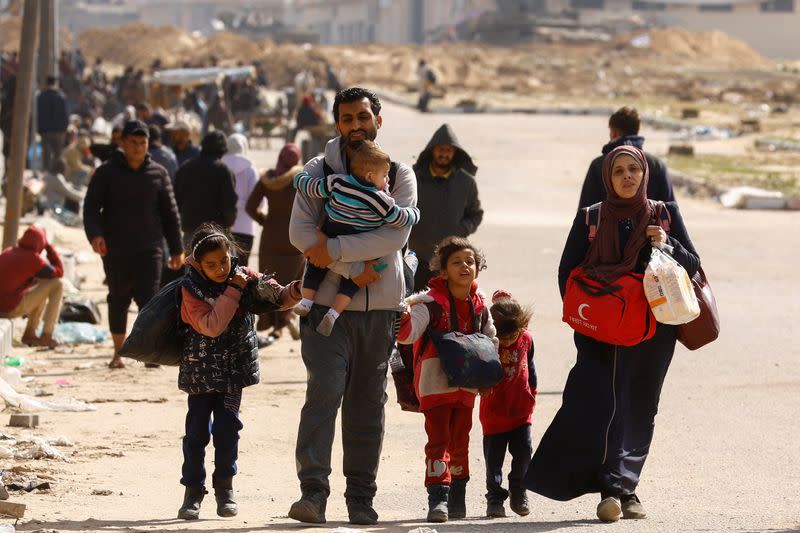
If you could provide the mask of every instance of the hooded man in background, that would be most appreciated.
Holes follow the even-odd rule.
[[[416,175],[420,221],[412,230],[409,246],[417,255],[419,263],[415,276],[415,291],[421,291],[433,275],[428,266],[435,247],[443,238],[451,235],[466,237],[475,232],[482,221],[483,213],[479,198],[475,177],[477,167],[468,153],[462,148],[450,125],[444,124],[435,133],[413,167]]]

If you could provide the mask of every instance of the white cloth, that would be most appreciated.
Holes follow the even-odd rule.
[[[237,196],[237,215],[234,223],[232,227],[232,232],[251,236],[255,234],[255,222],[246,212],[245,207],[249,197],[259,180],[258,172],[250,160],[244,156],[236,153],[229,152],[221,159],[235,175],[235,189]],[[264,202],[262,199],[262,208]]]

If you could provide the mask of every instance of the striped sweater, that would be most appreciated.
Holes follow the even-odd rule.
[[[314,178],[304,171],[297,174],[293,181],[294,188],[307,197],[327,199],[324,210],[332,221],[350,226],[360,232],[372,230],[387,224],[392,226],[403,227],[414,225],[419,221],[419,210],[415,207],[398,207],[391,196],[371,185],[365,185],[352,175],[332,174],[324,178]]]

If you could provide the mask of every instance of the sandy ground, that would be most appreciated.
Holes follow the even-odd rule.
[[[723,332],[720,340],[694,353],[678,346],[663,393],[652,452],[638,491],[649,512],[649,519],[602,526],[593,516],[598,497],[591,495],[561,504],[531,494],[532,515],[491,521],[481,518],[485,510],[481,439],[476,410],[471,446],[473,480],[468,487],[468,519],[435,526],[438,531],[690,531],[800,531],[800,428],[800,381],[797,316],[800,312],[796,267],[799,262],[796,213],[727,211],[712,201],[698,201],[679,195],[683,214],[720,304]],[[211,496],[205,502],[200,521],[184,522],[174,518],[183,496],[179,481],[186,397],[176,388],[176,368],[150,370],[135,362],[120,372],[106,369],[111,342],[99,347],[80,346],[67,355],[16,348],[15,353],[30,360],[25,369],[36,378],[29,386],[93,402],[98,410],[85,413],[42,413],[37,435],[67,435],[76,445],[63,450],[70,461],[3,461],[2,468],[14,468],[16,477],[50,479],[51,491],[12,494],[12,500],[29,506],[17,530],[100,531],[300,531],[305,526],[287,519],[288,508],[299,494],[293,454],[306,380],[297,342],[283,339],[261,352],[263,383],[246,389],[242,406],[243,425],[237,486],[241,514],[230,520],[216,517]],[[389,105],[378,140],[394,159],[411,162],[440,123],[449,122],[480,165],[478,180],[486,217],[474,240],[485,249],[489,267],[478,280],[486,291],[504,287],[537,310],[532,326],[536,342],[540,391],[532,429],[536,444],[559,406],[563,383],[575,357],[570,328],[562,324],[555,272],[586,168],[607,136],[604,117],[421,115]],[[382,523],[369,529],[347,525],[340,445],[336,442],[326,525],[312,529],[327,531],[338,527],[403,533],[424,525],[426,495],[423,486],[423,449],[425,438],[421,415],[400,411],[389,377],[385,440],[375,502]],[[81,266],[88,277],[85,293],[100,302],[105,298],[100,262]],[[664,152],[668,143],[666,133],[645,131],[651,151]],[[254,154],[260,166],[272,164],[279,146]],[[64,239],[88,250],[79,230],[67,230]],[[20,436],[21,430],[5,427],[2,432]],[[70,381],[68,387],[54,384],[60,378]],[[110,495],[92,495],[93,490],[108,490]]]

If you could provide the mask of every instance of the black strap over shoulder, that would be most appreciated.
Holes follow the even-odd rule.
[[[429,321],[428,326],[423,334],[423,341],[420,346],[419,355],[423,354],[431,338],[430,332],[432,331],[431,327],[439,322],[442,314],[442,308],[437,302],[424,302],[429,312]],[[475,327],[475,333],[482,333],[488,321],[489,315],[488,307],[484,306],[480,315],[476,316],[474,305],[471,298],[469,298],[470,308],[470,312],[473,324]],[[449,318],[449,325],[450,331],[457,331],[457,317],[454,324],[453,313],[457,315],[454,298],[449,294],[451,310]]]

